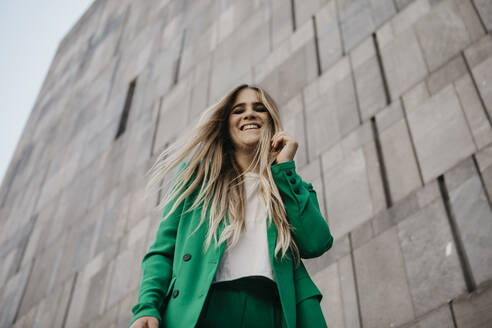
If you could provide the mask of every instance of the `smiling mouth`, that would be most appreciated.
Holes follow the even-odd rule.
[[[241,131],[256,130],[260,129],[260,126],[256,124],[250,124],[246,125],[240,128]]]

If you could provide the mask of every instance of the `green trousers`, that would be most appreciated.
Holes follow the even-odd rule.
[[[265,328],[269,327],[274,328],[281,328],[282,312],[280,300],[276,284],[270,280],[262,280],[245,277],[239,279],[214,283],[211,286],[197,324],[196,327],[201,328],[228,328],[232,327],[243,328]]]

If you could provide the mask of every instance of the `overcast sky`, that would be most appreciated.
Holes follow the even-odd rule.
[[[46,75],[59,43],[94,0],[51,0],[47,1],[31,0],[0,0],[0,127],[0,181],[2,181],[22,133],[25,123],[28,118]]]

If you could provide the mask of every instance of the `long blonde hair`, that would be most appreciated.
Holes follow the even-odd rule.
[[[146,175],[151,175],[146,189],[146,194],[189,155],[196,148],[191,157],[177,175],[174,184],[161,204],[164,208],[171,200],[176,199],[169,212],[163,217],[164,221],[177,208],[179,204],[200,185],[200,191],[193,204],[187,211],[191,211],[203,204],[200,222],[192,234],[196,232],[206,219],[206,211],[211,205],[208,219],[209,229],[203,245],[203,252],[207,251],[213,237],[217,248],[223,241],[233,246],[239,241],[240,233],[245,230],[245,204],[244,175],[234,157],[234,151],[228,128],[228,118],[233,104],[240,91],[246,88],[256,90],[259,98],[270,114],[270,119],[265,129],[261,129],[261,136],[256,148],[253,161],[247,171],[254,171],[259,173],[258,192],[267,212],[268,224],[271,224],[272,217],[277,229],[277,241],[274,253],[275,258],[281,250],[283,258],[290,247],[298,265],[300,260],[299,251],[291,233],[292,227],[286,218],[286,211],[269,167],[274,163],[278,150],[274,153],[270,148],[270,142],[273,135],[282,130],[279,112],[274,100],[265,90],[258,86],[243,84],[231,90],[221,100],[204,111],[195,127],[183,135],[161,153]],[[217,230],[220,223],[225,224],[226,212],[229,217],[229,225],[224,228],[218,241]]]

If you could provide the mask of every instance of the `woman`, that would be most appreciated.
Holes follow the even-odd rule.
[[[295,170],[294,157],[299,144],[282,129],[278,110],[272,98],[260,87],[241,85],[233,89],[218,103],[206,110],[199,120],[197,127],[162,153],[153,166],[149,186],[154,185],[175,167],[181,163],[173,185],[164,202],[163,219],[160,224],[154,242],[142,261],[142,276],[137,303],[132,309],[131,328],[184,327],[327,327],[319,304],[322,295],[310,278],[300,259],[318,257],[332,247],[333,239],[329,227],[320,212],[317,197],[312,184],[303,181]],[[188,161],[182,162],[188,154],[192,156]]]

